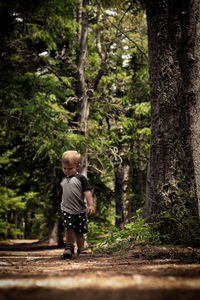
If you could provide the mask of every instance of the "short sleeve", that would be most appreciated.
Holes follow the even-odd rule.
[[[78,176],[77,174],[77,177],[80,181],[82,186],[83,192],[87,191],[88,190],[92,190],[92,188],[87,179],[85,176],[79,174]]]

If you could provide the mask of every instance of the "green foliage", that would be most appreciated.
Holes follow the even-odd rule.
[[[167,210],[163,210],[162,212],[157,215],[152,215],[152,222],[154,222],[153,230],[159,232],[160,234],[160,241],[164,244],[182,245],[182,244],[194,246],[195,247],[199,245],[199,242],[200,230],[198,225],[199,221],[197,217],[195,216],[188,216],[188,218],[180,217],[180,215],[176,214],[174,214],[172,209],[168,208]],[[177,239],[177,233],[178,231],[182,232],[182,238]]]
[[[9,193],[11,201],[13,205],[12,210],[14,214],[16,210],[14,203],[14,195],[10,195],[10,191],[14,191],[18,200],[23,198],[23,203],[26,207],[17,206],[18,212],[18,224],[24,224],[25,214],[35,213],[39,210],[45,212],[47,205],[44,204],[50,197],[52,189],[52,180],[60,166],[60,154],[67,148],[72,148],[84,143],[84,139],[80,136],[69,131],[68,127],[68,123],[71,118],[71,114],[62,106],[62,99],[70,95],[68,91],[60,89],[61,85],[55,76],[48,75],[41,78],[38,74],[27,73],[19,77],[13,72],[11,77],[4,76],[7,83],[0,89],[2,106],[0,142],[2,146],[0,159],[1,177],[1,186]],[[6,222],[7,208],[5,204],[9,205],[8,197],[1,193],[1,214],[2,234],[12,236],[21,234],[21,229],[15,230],[14,221],[9,214]],[[44,226],[45,218],[34,219],[34,225],[29,232],[29,237],[37,238],[38,233],[46,234],[47,230],[40,229]]]
[[[87,243],[88,243],[90,248],[96,247],[104,238],[105,234],[112,228],[112,224],[106,220],[97,216],[96,216],[89,220],[89,232],[86,237]],[[101,226],[100,224],[101,222]]]
[[[88,243],[91,244],[96,243],[97,245],[95,251],[99,252],[103,252],[110,253],[127,249],[132,245],[137,246],[147,244],[156,244],[160,242],[160,236],[158,232],[152,229],[151,224],[147,223],[145,219],[140,216],[140,210],[138,210],[136,214],[132,219],[130,223],[124,225],[124,229],[120,230],[120,229],[114,226],[110,225],[109,227],[105,227],[103,223],[100,227],[94,222],[91,223],[89,228],[90,232],[88,235]]]
[[[136,103],[134,106],[135,110],[135,114],[138,115],[145,115],[143,116],[149,115],[150,117],[150,102],[148,101],[149,102]]]
[[[109,3],[109,10],[92,2],[88,5],[89,14],[88,47],[87,60],[84,68],[90,103],[89,131],[87,139],[76,132],[80,131],[77,122],[79,112],[78,107],[81,100],[77,98],[75,91],[77,80],[77,54],[80,50],[77,35],[79,26],[76,21],[77,1],[72,0],[40,1],[28,1],[19,0],[14,2],[4,3],[0,12],[2,17],[3,31],[0,49],[2,55],[0,87],[1,114],[0,119],[1,123],[0,144],[1,142],[0,165],[2,176],[0,184],[6,192],[13,191],[14,194],[6,197],[2,195],[2,199],[12,199],[19,197],[16,202],[17,208],[12,202],[12,212],[18,214],[18,223],[19,230],[24,230],[22,224],[27,223],[33,224],[26,234],[30,237],[40,237],[47,235],[53,204],[57,200],[56,213],[59,209],[59,198],[55,181],[60,176],[60,154],[67,149],[74,149],[79,150],[87,146],[89,155],[89,170],[88,175],[94,189],[94,193],[97,209],[106,230],[115,222],[115,192],[113,187],[115,170],[122,160],[125,169],[133,160],[135,187],[142,185],[137,180],[139,172],[145,178],[149,141],[149,125],[150,121],[149,106],[148,67],[142,52],[147,52],[146,25],[143,12],[136,10],[134,5],[129,6],[129,2]],[[141,192],[138,187],[134,189],[130,182],[132,179],[128,178],[124,196],[133,203],[131,214],[141,205]],[[100,230],[98,235],[103,235],[97,221],[92,221],[91,239],[95,239],[95,231]],[[102,66],[102,57],[106,57],[105,66],[96,88],[94,88],[94,82]],[[11,237],[14,224],[13,218],[9,214],[6,227]],[[5,228],[6,212],[6,201],[2,200],[2,223]],[[100,30],[100,41],[103,56],[100,55],[98,45],[96,40],[97,30]],[[128,37],[123,34],[124,29],[130,33]],[[145,34],[142,39],[139,32]],[[138,42],[138,47],[131,40]],[[141,164],[137,163],[141,157]]]
[[[15,191],[11,190],[12,189],[7,189],[3,187],[0,187],[0,213],[4,212],[5,210],[8,211],[15,210],[19,208],[24,208],[25,204],[25,203],[22,202],[22,198],[21,196],[17,196]]]
[[[22,231],[18,228],[15,227],[15,224],[12,224],[8,219],[9,215],[20,210],[20,209],[24,209],[25,205],[23,201],[21,196],[17,196],[16,192],[10,189],[8,189],[4,187],[0,187],[0,240],[2,237],[18,235],[23,235]]]
[[[1,71],[0,86],[1,123],[0,140],[1,145],[0,160],[1,177],[0,182],[0,237],[26,236],[32,238],[41,238],[47,236],[50,222],[59,216],[59,181],[62,176],[60,169],[60,155],[67,149],[79,150],[87,147],[89,163],[88,177],[93,187],[97,214],[90,221],[90,232],[88,236],[88,242],[93,245],[99,242],[99,250],[104,248],[110,251],[126,248],[130,242],[135,244],[173,241],[172,236],[176,230],[185,231],[189,242],[198,240],[198,230],[193,228],[196,224],[193,216],[188,215],[181,205],[182,198],[185,206],[191,197],[181,190],[177,193],[178,183],[164,194],[172,208],[163,212],[153,225],[140,218],[139,213],[132,218],[144,202],[150,133],[150,111],[147,51],[147,28],[144,13],[137,1],[91,1],[88,7],[88,38],[86,62],[83,70],[90,107],[87,138],[79,134],[80,130],[78,123],[81,99],[77,90],[77,57],[81,50],[77,35],[81,25],[77,23],[78,2],[76,0],[34,1],[2,1],[0,8],[1,34],[0,39]],[[126,221],[124,229],[120,230],[113,225],[118,217],[115,212],[116,204],[119,194],[122,199]],[[126,173],[120,193],[116,192],[117,186],[115,175],[120,165]],[[162,238],[156,233],[161,227]],[[180,201],[176,204],[176,195]],[[173,229],[170,236],[169,228]],[[24,226],[26,222],[26,233]]]

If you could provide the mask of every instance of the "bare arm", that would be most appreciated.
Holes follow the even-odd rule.
[[[88,190],[84,192],[85,197],[87,202],[88,207],[88,211],[89,215],[91,215],[95,213],[93,198],[92,193],[90,190]]]

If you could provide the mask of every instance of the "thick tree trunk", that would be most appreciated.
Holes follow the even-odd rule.
[[[200,164],[199,159],[199,128],[196,127],[197,119],[199,125],[199,111],[196,110],[199,105],[199,73],[199,50],[200,52],[199,39],[200,35],[199,28],[199,0],[186,0],[182,1],[166,0],[147,0],[147,16],[148,26],[149,48],[150,79],[152,112],[150,157],[147,181],[147,197],[143,212],[144,217],[150,217],[154,214],[159,214],[164,211],[168,211],[172,218],[167,221],[161,229],[162,233],[170,234],[173,240],[188,242],[193,238],[194,228],[198,228],[198,216],[197,191],[199,194],[199,180],[198,176]]]
[[[190,52],[186,52],[188,57],[187,64],[183,62],[183,66],[186,74],[185,79],[185,83],[187,88],[186,95],[189,101],[193,100],[190,109],[190,125],[192,145],[195,176],[196,185],[197,189],[198,205],[199,215],[200,217],[200,1],[196,0],[191,7],[189,23],[190,27],[190,31],[193,30],[193,35],[186,36],[187,41],[186,45],[191,44],[192,48]],[[188,49],[183,49],[184,52]]]

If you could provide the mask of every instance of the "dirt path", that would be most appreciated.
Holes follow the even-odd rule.
[[[75,256],[72,260],[61,261],[62,249],[31,250],[25,247],[5,248],[0,247],[0,300],[22,300],[26,299],[49,300],[55,299],[62,300],[66,299],[81,300],[115,299],[126,300],[151,300],[168,299],[195,300],[200,299],[200,265],[198,261],[191,261],[191,259],[149,259],[144,259],[142,252],[136,255],[135,251],[122,255],[90,255],[83,257],[79,257]]]

